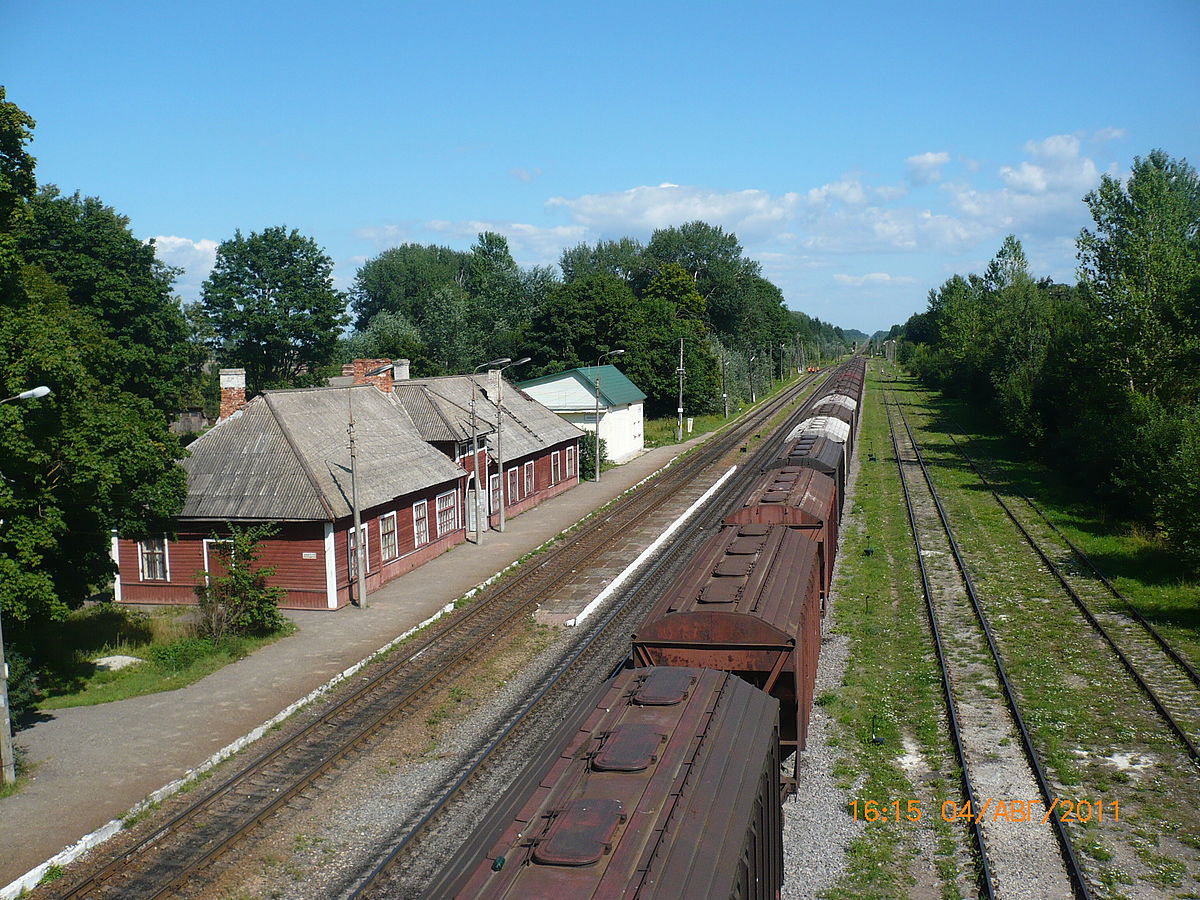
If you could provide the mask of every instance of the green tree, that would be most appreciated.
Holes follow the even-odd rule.
[[[408,243],[387,250],[359,267],[350,295],[356,329],[364,331],[373,318],[381,312],[397,313],[413,321],[419,320],[424,302],[439,288],[453,286],[465,288],[467,269],[471,254],[441,246]]]
[[[646,248],[646,257],[653,262],[656,272],[663,264],[672,263],[680,265],[691,275],[708,308],[709,321],[713,329],[724,335],[734,335],[740,310],[747,297],[743,290],[747,279],[762,275],[759,264],[744,257],[742,248],[735,234],[701,221],[693,221],[684,225],[656,230]]]
[[[600,354],[615,349],[626,349],[634,330],[632,315],[636,300],[628,285],[621,279],[609,273],[594,273],[553,288],[540,309],[534,313],[522,344],[533,361],[530,371],[539,374],[548,374],[575,367],[593,365]]]
[[[207,352],[191,338],[190,329],[172,287],[177,272],[156,259],[153,243],[140,241],[130,230],[129,220],[94,197],[64,196],[55,186],[45,186],[29,200],[29,217],[19,236],[19,250],[26,263],[39,266],[67,290],[72,306],[88,312],[114,340],[112,353],[97,376],[151,402],[167,415],[181,410],[186,395],[194,393]]]
[[[625,237],[620,239],[598,241],[594,247],[584,243],[562,251],[559,264],[564,281],[568,283],[584,277],[601,274],[609,274],[622,280],[636,293],[640,293],[653,278],[657,268],[655,262],[646,255],[644,246],[635,239]]]
[[[320,382],[320,369],[330,364],[336,349],[339,329],[349,321],[344,311],[344,297],[332,287],[332,261],[312,239],[278,225],[245,237],[239,232],[219,245],[214,268],[202,286],[202,306],[218,338],[214,348],[222,364],[245,367],[249,394],[265,389]]]
[[[1200,179],[1186,160],[1175,160],[1156,149],[1145,158],[1137,157],[1126,183],[1105,174],[1099,187],[1084,197],[1095,223],[1095,231],[1084,229],[1078,239],[1081,279],[1097,304],[1101,334],[1105,341],[1109,364],[1129,389],[1167,401],[1194,401],[1200,386]]]
[[[338,354],[339,361],[348,362],[358,358],[374,359],[379,358],[397,359],[402,358],[410,359],[415,372],[422,374],[434,374],[432,361],[428,357],[428,349],[419,327],[404,314],[385,310],[377,314],[363,331],[357,331],[344,340]]]

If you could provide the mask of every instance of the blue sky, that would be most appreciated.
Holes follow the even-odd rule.
[[[283,223],[315,238],[335,260],[338,285],[348,288],[360,263],[404,240],[467,248],[484,228],[504,233],[519,264],[554,264],[564,246],[629,235],[645,240],[655,228],[701,219],[734,231],[795,308],[842,326],[875,331],[925,309],[925,294],[955,272],[981,271],[1009,232],[1021,238],[1036,275],[1075,279],[1075,235],[1090,221],[1082,197],[1106,172],[1118,175],[1154,147],[1200,165],[1200,3],[1190,0],[1126,2],[720,3],[397,3],[211,2],[207,4],[23,1],[0,6],[0,84],[37,122],[38,180],[99,197],[128,217],[137,236],[156,239],[161,257],[186,269],[176,288],[193,300],[221,239]]]

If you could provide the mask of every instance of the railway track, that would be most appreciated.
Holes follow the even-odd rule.
[[[889,396],[885,405],[918,560],[935,652],[940,666],[951,735],[962,774],[965,817],[979,861],[978,888],[983,897],[1090,897],[1089,887],[1064,824],[1052,813],[1057,797],[1048,780],[1021,712],[987,617],[918,444],[901,407]],[[1027,802],[1040,797],[1040,810],[1020,825],[988,814],[996,803],[1020,798]]]
[[[487,811],[468,841],[472,845],[514,815],[514,798],[521,798],[539,775],[538,767],[514,765],[513,760],[522,758],[521,744],[532,736],[539,743],[560,743],[577,729],[580,704],[574,699],[556,702],[556,693],[583,680],[592,691],[597,680],[611,674],[614,651],[622,663],[628,653],[628,634],[635,630],[648,603],[678,572],[705,537],[704,528],[749,487],[760,467],[776,457],[770,440],[707,501],[712,514],[694,517],[673,540],[671,550],[650,561],[576,646],[571,654],[543,681],[534,695],[453,783],[443,786],[423,813],[371,869],[341,893],[343,900],[377,897],[446,895],[464,871],[446,863],[453,855],[443,845],[446,839],[438,830],[441,819],[454,814],[461,797],[476,782],[491,778],[497,770],[504,773],[501,784],[492,787],[487,800],[475,805]],[[801,406],[780,430],[791,426],[803,415]],[[464,843],[460,833],[454,846]]]
[[[471,605],[440,622],[352,686],[318,716],[274,746],[263,751],[140,840],[83,875],[57,886],[51,895],[58,898],[165,897],[175,893],[334,768],[382,728],[400,719],[435,688],[446,683],[494,646],[497,638],[513,628],[613,543],[634,530],[643,519],[685,489],[694,471],[733,451],[818,379],[809,377],[783,392],[745,421],[710,439],[691,454],[687,464],[672,464],[642,489],[628,493],[574,530],[572,534],[488,589]]]
[[[958,451],[1037,556],[1062,587],[1088,624],[1108,646],[1194,764],[1200,763],[1200,674],[1136,609],[1095,567],[1082,551],[1069,541],[1028,497],[1018,493],[1019,498],[1035,517],[1020,517],[953,435],[948,435]],[[1122,604],[1117,610],[1100,599],[1100,586]],[[1073,567],[1063,562],[1071,558],[1079,564]]]

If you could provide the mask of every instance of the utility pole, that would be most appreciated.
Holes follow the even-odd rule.
[[[365,577],[366,562],[365,545],[358,500],[357,461],[352,387],[348,393],[349,411],[349,423],[348,427],[351,468],[351,500],[354,534],[354,554],[359,608],[363,609],[367,608],[366,582]]]
[[[684,363],[684,338],[680,337],[679,361],[679,365],[677,369],[678,383],[677,429],[677,443],[681,443],[683,439],[683,398],[684,376],[685,372]]]
[[[729,403],[726,379],[726,358],[724,349],[722,349],[720,358],[721,362],[722,393],[724,412],[724,418],[728,419],[729,415]]]
[[[521,365],[530,361],[530,357],[524,357],[508,364],[488,371],[495,373],[496,379],[495,389],[496,393],[495,399],[497,412],[496,421],[496,442],[497,476],[499,484],[498,495],[498,530],[504,533],[506,524],[505,501],[505,493],[506,489],[501,440],[502,418],[502,400],[503,380],[502,373],[504,369],[513,366]]]

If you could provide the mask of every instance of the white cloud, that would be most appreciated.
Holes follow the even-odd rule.
[[[894,276],[887,273],[877,272],[859,276],[837,273],[832,276],[834,281],[840,284],[857,287],[882,284],[887,285],[909,285],[917,283],[917,279],[907,276]]]
[[[523,167],[516,167],[509,170],[509,174],[518,180],[526,183],[530,183],[542,174],[542,170],[537,168],[531,169],[527,169]]]
[[[810,207],[826,207],[837,201],[848,204],[861,204],[867,201],[867,193],[859,179],[855,178],[844,178],[839,181],[826,184],[819,188],[810,189],[807,194],[807,200]]]
[[[1071,135],[1057,135],[1038,141],[1028,141],[1024,148],[1034,161],[1023,161],[1017,167],[1003,166],[999,171],[1000,179],[1014,191],[1038,194],[1062,191],[1074,192],[1081,196],[1098,183],[1100,173],[1091,158],[1081,157],[1079,139]]]
[[[379,226],[366,226],[355,230],[353,235],[371,242],[381,249],[392,248],[413,240],[411,224],[387,224]]]
[[[914,185],[921,186],[941,180],[941,168],[950,162],[950,154],[944,150],[939,152],[927,152],[909,157],[905,160],[908,171],[908,180]]]
[[[776,197],[762,190],[724,191],[665,183],[656,187],[642,186],[615,193],[585,195],[577,198],[552,197],[545,205],[549,210],[565,210],[575,222],[593,232],[613,234],[648,234],[656,229],[680,225],[695,220],[702,220],[734,232],[742,239],[752,239],[775,235],[784,228],[798,202],[798,195],[791,193]]]
[[[197,241],[177,236],[156,236],[150,239],[154,242],[156,258],[170,266],[183,269],[183,273],[176,279],[175,286],[176,291],[187,300],[195,300],[199,298],[200,285],[208,276],[214,266],[218,242],[211,239],[201,239]]]
[[[1127,130],[1113,127],[1106,127],[1093,132],[1090,137],[1092,141],[1099,143],[1105,143],[1109,141],[1123,138],[1127,136]]]

